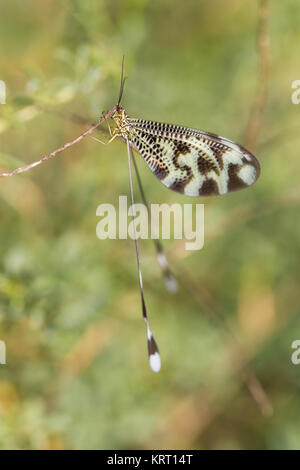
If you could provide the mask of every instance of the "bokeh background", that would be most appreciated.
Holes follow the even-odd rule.
[[[165,241],[164,246],[172,267],[179,280],[179,292],[173,296],[166,292],[151,240],[140,243],[146,298],[152,326],[161,349],[163,364],[161,374],[152,374],[147,362],[144,325],[141,314],[133,240],[98,240],[95,235],[97,206],[101,203],[118,204],[119,195],[129,195],[126,147],[119,140],[105,148],[89,138],[31,172],[0,180],[0,339],[7,343],[7,365],[0,365],[0,449],[169,449],[173,448],[200,449],[292,449],[300,447],[299,366],[291,364],[292,342],[300,337],[299,300],[300,269],[299,106],[291,104],[292,81],[299,78],[299,31],[300,5],[298,1],[210,0],[86,0],[9,0],[0,3],[0,79],[7,83],[7,103],[0,106],[0,169],[4,171],[35,160],[80,134],[87,127],[73,119],[76,114],[91,123],[115,104],[118,94],[122,54],[126,54],[126,86],[123,103],[130,115],[210,130],[247,145],[261,160],[261,177],[251,189],[221,197],[193,200],[168,190],[153,176],[139,156],[138,163],[149,202],[205,202],[205,247],[198,252],[186,252],[183,241]],[[262,62],[259,66],[258,32],[261,36]],[[259,27],[259,16],[268,13],[269,20]]]

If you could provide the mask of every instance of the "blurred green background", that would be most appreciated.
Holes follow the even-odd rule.
[[[138,155],[139,167],[150,203],[205,203],[205,247],[198,252],[184,251],[184,241],[164,241],[168,258],[180,281],[177,295],[166,293],[151,240],[140,243],[146,299],[153,329],[160,346],[163,363],[161,374],[153,374],[148,365],[137,278],[133,240],[98,240],[95,235],[97,206],[101,203],[117,204],[119,196],[129,194],[126,146],[117,140],[106,148],[88,138],[52,160],[26,174],[0,179],[0,339],[7,343],[7,365],[0,365],[0,449],[121,449],[174,448],[291,449],[300,447],[300,403],[299,399],[300,367],[291,363],[291,342],[300,338],[299,299],[300,220],[299,153],[298,129],[300,106],[291,104],[291,82],[299,78],[299,31],[300,5],[297,0],[269,1],[270,78],[268,86],[268,100],[255,149],[262,166],[261,177],[253,188],[222,197],[195,200],[176,194],[159,183]],[[186,125],[216,132],[243,144],[250,111],[257,95],[258,65],[257,48],[258,2],[251,0],[153,0],[43,0],[9,0],[0,4],[0,77],[7,85],[7,103],[0,106],[0,169],[4,171],[35,160],[80,134],[86,127],[71,120],[72,112],[92,123],[117,101],[122,55],[126,54],[126,85],[123,104],[131,116]],[[259,387],[249,368],[263,386],[267,398],[261,400]],[[258,404],[249,391],[252,385]]]

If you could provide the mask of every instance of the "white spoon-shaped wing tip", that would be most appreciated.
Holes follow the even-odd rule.
[[[159,372],[161,368],[161,361],[160,356],[158,352],[154,352],[156,353],[150,355],[149,357],[149,361],[151,369],[155,372]]]

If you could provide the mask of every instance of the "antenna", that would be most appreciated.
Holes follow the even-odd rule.
[[[122,65],[121,78],[120,87],[119,96],[117,104],[117,107],[119,107],[122,97],[124,89],[124,85],[126,80],[126,77],[124,77],[124,61],[125,57],[123,54]]]

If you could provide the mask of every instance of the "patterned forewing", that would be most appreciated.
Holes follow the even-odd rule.
[[[195,129],[150,121],[135,119],[129,119],[130,125],[130,140],[144,159],[151,170],[164,185],[171,189],[189,196],[204,196],[225,194],[232,191],[242,189],[251,185],[257,180],[260,170],[259,164],[255,157],[241,146],[223,137]]]

